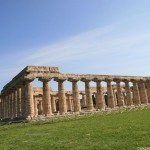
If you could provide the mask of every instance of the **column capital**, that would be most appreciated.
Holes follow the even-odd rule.
[[[81,78],[81,81],[85,82],[89,82],[93,80],[92,78]]]
[[[108,82],[112,82],[113,80],[113,78],[105,78],[105,81]]]
[[[104,78],[94,78],[93,81],[96,82],[101,82],[105,80]]]
[[[134,82],[139,82],[139,79],[131,79],[131,82],[136,83]]]
[[[76,77],[72,77],[74,78],[68,78],[68,81],[73,82],[77,82],[82,78]]]
[[[116,78],[114,78],[113,81],[117,83],[123,82],[122,81],[122,79]]]
[[[41,77],[37,79],[40,81],[43,82],[48,82],[53,78],[45,77]]]
[[[132,80],[128,79],[123,79],[122,81],[126,83],[126,82],[130,82]]]
[[[55,76],[54,81],[59,82],[63,82],[69,78],[66,77],[56,77]]]

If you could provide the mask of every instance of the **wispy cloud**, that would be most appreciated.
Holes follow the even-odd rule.
[[[102,27],[68,38],[63,40],[63,41],[39,48],[32,49],[27,55],[21,57],[17,61],[11,62],[15,67],[6,69],[2,68],[3,74],[0,74],[1,79],[7,78],[15,74],[25,66],[28,65],[58,65],[65,64],[71,67],[72,65],[80,68],[80,70],[85,72],[91,67],[93,68],[93,72],[97,73],[97,69],[104,68],[104,63],[107,70],[106,72],[112,71],[113,74],[112,68],[116,65],[116,69],[123,72],[123,69],[132,71],[128,65],[133,64],[130,66],[135,67],[134,63],[144,65],[144,62],[150,63],[148,56],[150,53],[149,48],[150,50],[150,43],[149,45],[150,37],[150,33],[149,24],[144,28],[140,26],[140,21],[137,20],[142,19],[143,15],[138,16],[140,17],[133,17],[108,26]],[[139,23],[135,29],[135,22]],[[145,57],[145,59],[141,60],[141,57]],[[124,67],[122,70],[122,66]],[[133,68],[136,69],[138,68]]]

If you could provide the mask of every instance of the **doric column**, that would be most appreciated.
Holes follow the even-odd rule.
[[[92,111],[93,109],[93,104],[91,91],[90,86],[90,81],[92,80],[84,78],[83,77],[82,81],[85,82],[85,92],[86,96],[87,108],[88,111]]]
[[[66,102],[66,95],[65,94],[64,81],[67,79],[63,78],[55,78],[55,81],[59,82],[58,83],[58,88],[59,102],[59,108],[60,114],[61,114],[63,115],[67,113]]]
[[[148,101],[150,104],[150,80],[146,80],[147,93]]]
[[[125,84],[125,88],[126,96],[126,102],[127,104],[125,105],[129,106],[133,105],[131,94],[131,92],[129,84],[129,80],[124,80]]]
[[[26,110],[26,103],[25,90],[25,86],[24,82],[21,86],[21,117],[25,118]]]
[[[17,116],[17,92],[18,91],[14,90],[14,97],[13,110],[13,118],[16,118]]]
[[[3,97],[1,95],[1,110],[0,108],[1,113],[1,117],[3,120]]]
[[[72,95],[74,106],[74,112],[80,112],[81,111],[81,107],[79,93],[78,86],[77,81],[78,83],[78,79],[74,78],[69,78],[68,80],[72,82]]]
[[[2,101],[3,113],[3,120],[5,117],[5,96],[3,96]]]
[[[0,96],[0,119],[2,119],[2,100]]]
[[[52,114],[51,103],[50,88],[48,84],[48,83],[50,80],[51,79],[46,79],[42,78],[44,79],[38,79],[43,82],[43,98],[42,102],[43,106],[43,112],[45,115],[46,116],[50,116]]]
[[[117,90],[117,96],[118,102],[118,106],[124,106],[124,101],[122,92],[120,84],[120,80],[119,79],[115,79],[117,80],[113,80],[116,82]]]
[[[26,85],[25,86],[25,90],[26,104],[26,118],[30,120],[31,119],[34,117],[34,107],[33,94],[32,79],[26,79],[25,83]]]
[[[21,88],[19,87],[17,87],[17,117],[21,117]]]
[[[42,115],[43,113],[43,108],[42,101],[39,101],[39,114]]]
[[[143,104],[147,104],[148,102],[148,100],[145,86],[145,80],[143,79],[144,80],[140,80],[139,83],[139,87],[140,95],[141,103]]]
[[[10,91],[9,98],[9,118],[13,118],[13,108],[12,106],[13,102],[12,104],[13,99],[13,95],[12,91]]]
[[[66,95],[67,97],[67,110],[69,111],[73,111],[72,102],[72,95],[67,93]]]
[[[111,83],[112,80],[110,79],[106,79],[107,85],[107,91],[108,103],[108,107],[113,108],[115,107],[114,97]]]
[[[52,112],[56,112],[56,106],[55,99],[55,95],[51,95],[51,103],[52,107],[51,105],[52,109]]]
[[[82,101],[81,99],[82,103],[82,107],[86,107],[87,105],[86,100],[85,93],[80,93],[82,96]]]
[[[5,117],[8,118],[8,96],[7,94],[5,101],[6,102],[5,105],[5,109],[6,109],[5,113]]]
[[[96,83],[96,87],[97,91],[96,96],[96,105],[97,109],[105,110],[105,104],[103,92],[101,84],[101,80],[95,79],[94,80]]]
[[[139,91],[138,87],[138,83],[137,82],[139,81],[135,80],[131,80],[133,83],[133,103],[136,105],[140,105],[141,104],[140,99]]]
[[[34,116],[37,117],[38,115],[38,114],[37,101],[34,97]]]

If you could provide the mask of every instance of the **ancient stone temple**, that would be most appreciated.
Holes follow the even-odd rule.
[[[0,96],[0,118],[3,119],[9,118],[13,119],[17,118],[24,119],[34,119],[39,116],[43,116],[48,117],[62,115],[74,114],[79,114],[84,112],[103,111],[110,109],[146,106],[150,104],[150,77],[126,76],[99,75],[94,75],[66,74],[60,73],[59,69],[56,67],[30,66],[27,66],[7,84],[4,86]],[[49,80],[54,80],[58,85],[58,91],[54,91],[52,87],[49,86]],[[39,88],[33,87],[32,83],[36,78],[42,83],[43,87]],[[64,84],[67,81],[71,82],[72,86],[72,90],[66,92]],[[78,87],[78,83],[79,81],[84,83],[85,89],[81,91]],[[89,83],[92,81],[96,83],[96,87],[91,87]],[[106,86],[104,88],[102,82],[105,82]]]

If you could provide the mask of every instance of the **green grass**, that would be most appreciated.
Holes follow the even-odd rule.
[[[150,109],[146,109],[144,110],[140,110],[121,113],[114,113],[107,115],[101,115],[97,114],[91,117],[84,117],[80,118],[72,119],[68,121],[66,120],[55,123],[48,122],[41,122],[21,124],[5,125],[0,125],[0,150],[63,150],[108,150],[135,150],[139,147],[150,147]]]

